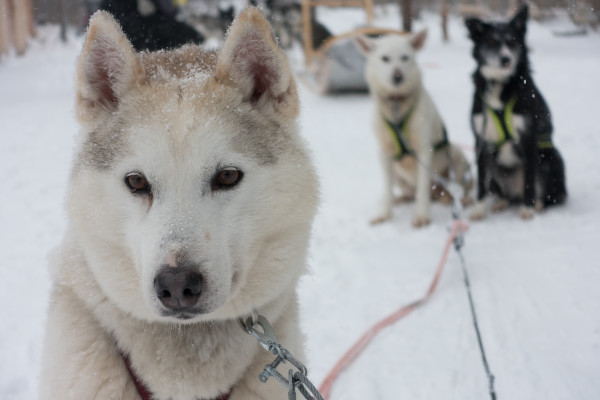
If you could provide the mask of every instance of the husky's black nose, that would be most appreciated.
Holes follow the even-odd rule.
[[[393,84],[397,86],[398,85],[403,81],[403,75],[401,71],[399,70],[395,70],[392,77]]]
[[[502,67],[506,67],[510,65],[511,61],[510,57],[506,56],[502,56],[500,59],[500,63]]]
[[[164,267],[159,271],[154,280],[154,286],[157,296],[165,307],[171,310],[176,311],[194,307],[197,303],[201,293],[202,285],[202,275],[191,268],[187,267],[182,268]]]

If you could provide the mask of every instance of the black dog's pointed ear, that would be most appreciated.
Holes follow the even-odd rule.
[[[526,24],[528,17],[528,6],[524,5],[518,12],[511,21],[510,23],[513,27],[515,29],[520,32],[525,33],[526,29]]]
[[[488,25],[488,24],[479,19],[474,17],[470,17],[465,20],[465,24],[469,31],[471,39],[475,40],[483,35]]]

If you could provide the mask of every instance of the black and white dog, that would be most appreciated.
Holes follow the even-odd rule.
[[[478,66],[473,76],[475,91],[471,116],[471,122],[476,141],[478,176],[478,201],[472,214],[471,219],[482,219],[488,211],[487,197],[491,194],[497,196],[497,200],[492,206],[492,211],[498,211],[513,203],[521,204],[520,216],[524,219],[532,218],[535,210],[541,210],[547,206],[563,203],[566,199],[564,162],[552,141],[552,124],[549,108],[532,80],[525,38],[528,9],[524,6],[510,22],[485,22],[476,18],[468,18],[465,22],[474,43],[473,54]]]

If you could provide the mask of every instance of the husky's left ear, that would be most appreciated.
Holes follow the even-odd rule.
[[[256,108],[267,112],[271,111],[285,118],[293,118],[298,115],[299,107],[297,90],[288,59],[278,46],[275,40],[268,22],[257,8],[249,8],[240,14],[231,25],[229,32],[218,58],[216,69],[216,77],[220,82],[237,87],[243,94],[244,100],[252,103]]]
[[[510,22],[510,24],[514,29],[523,34],[525,33],[526,29],[526,24],[528,17],[528,6],[524,5]]]
[[[418,50],[422,49],[426,40],[427,36],[427,29],[425,29],[420,32],[416,34],[411,36],[410,41],[411,44],[414,49],[418,51]]]
[[[136,52],[119,25],[111,15],[104,11],[98,11],[91,18],[84,45],[78,61],[77,76],[77,98],[76,105],[77,115],[81,123],[92,124],[101,123],[102,119],[116,110],[123,96],[132,88],[145,79],[145,72]]]

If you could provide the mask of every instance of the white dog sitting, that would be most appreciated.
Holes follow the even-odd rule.
[[[380,147],[380,152],[384,175],[385,190],[381,210],[371,223],[380,223],[388,220],[392,217],[393,191],[395,184],[403,191],[397,200],[402,201],[415,201],[415,213],[411,224],[416,227],[427,225],[430,221],[430,198],[450,201],[451,197],[446,188],[432,182],[432,173],[447,178],[451,171],[464,190],[463,204],[469,202],[468,192],[473,184],[468,163],[460,149],[450,143],[442,120],[432,100],[422,84],[421,73],[415,59],[416,52],[422,48],[427,35],[426,30],[414,35],[391,34],[375,39],[359,35],[355,40],[358,47],[367,58],[365,74],[371,94],[376,104],[374,127]]]

